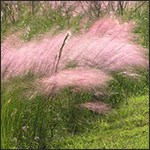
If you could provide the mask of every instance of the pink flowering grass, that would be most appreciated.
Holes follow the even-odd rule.
[[[22,75],[31,71],[34,73],[45,73],[45,72],[49,73],[53,64],[55,56],[59,47],[62,43],[63,39],[62,35],[59,35],[52,39],[45,38],[39,41],[24,43],[21,47],[16,50],[17,49],[12,49],[11,51],[7,51],[7,53],[4,53],[2,59],[1,63],[2,65],[2,73],[4,77],[15,76]]]
[[[87,86],[93,87],[99,85],[103,85],[103,80],[104,82],[108,72],[121,70],[122,71],[134,70],[134,67],[148,67],[148,60],[145,55],[146,50],[132,42],[134,36],[130,33],[134,25],[132,22],[127,23],[120,23],[115,17],[111,16],[112,17],[106,17],[100,20],[96,21],[90,29],[85,33],[79,34],[75,36],[73,35],[68,39],[62,51],[62,55],[59,61],[58,68],[58,74],[51,76],[54,68],[54,64],[60,48],[67,33],[61,33],[57,35],[53,36],[48,35],[44,36],[42,40],[36,40],[21,44],[23,45],[18,44],[17,48],[10,45],[7,45],[5,41],[2,44],[2,49],[3,53],[1,63],[1,74],[2,78],[8,78],[11,76],[18,76],[26,74],[31,71],[33,73],[37,75],[40,74],[45,75],[48,77],[41,82],[45,84],[45,90],[51,88],[51,84],[53,81],[57,83],[55,87],[60,87],[73,86],[89,87]],[[67,70],[66,66],[71,62],[77,62],[77,67],[87,68],[90,70],[76,70],[76,68],[71,70]],[[97,70],[96,74],[92,68],[98,69]],[[49,83],[50,88],[47,87]],[[99,74],[98,70],[101,72]]]
[[[63,89],[63,88],[68,87],[72,87],[78,89],[76,90],[80,89],[93,90],[97,87],[105,86],[107,82],[111,79],[111,77],[105,73],[101,71],[96,69],[86,68],[71,68],[73,69],[64,70],[59,72],[55,74],[50,77],[47,77],[39,80],[39,84],[43,86],[40,86],[40,90],[46,94],[48,94],[51,92],[56,92]]]
[[[96,22],[95,22],[93,26],[91,27],[87,33],[82,35],[78,35],[77,37],[73,37],[70,41],[66,46],[65,50],[63,51],[62,60],[63,64],[68,61],[77,61],[78,65],[85,66],[85,65],[92,66],[96,67],[102,70],[112,71],[131,68],[131,67],[135,66],[140,67],[144,67],[148,65],[148,61],[145,57],[143,53],[145,53],[145,49],[141,47],[134,44],[133,42],[129,41],[129,38],[131,41],[132,37],[130,31],[132,28],[133,24],[129,23],[119,24],[118,20],[117,20],[113,18],[105,18],[101,20]]]
[[[85,108],[86,108],[95,112],[106,113],[107,113],[111,110],[113,109],[107,104],[99,101],[95,101],[93,102],[87,102],[79,105],[80,107]]]

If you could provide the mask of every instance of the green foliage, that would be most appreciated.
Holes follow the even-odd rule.
[[[7,35],[8,34],[13,33],[20,30],[21,31],[23,31],[22,38],[25,40],[30,40],[34,37],[36,37],[40,34],[42,34],[49,31],[54,28],[55,29],[54,33],[67,29],[72,28],[73,32],[75,33],[79,31],[80,29],[80,22],[82,18],[81,14],[74,17],[71,17],[70,14],[64,15],[62,15],[61,8],[59,8],[56,10],[49,9],[44,15],[40,16],[39,16],[35,14],[30,14],[26,12],[24,8],[28,9],[23,4],[21,7],[23,10],[22,15],[19,19],[14,22],[8,22],[7,20],[3,20],[2,23],[1,30],[2,28],[1,36],[3,37]],[[40,6],[38,6],[39,8],[40,10]]]
[[[82,131],[82,122],[85,121],[85,116],[88,117],[89,113],[85,112],[83,116],[77,115],[84,112],[77,107],[73,107],[81,102],[86,101],[91,98],[91,94],[86,92],[76,93],[70,89],[66,89],[53,97],[47,97],[37,94],[33,95],[34,90],[30,84],[31,81],[34,82],[34,76],[33,78],[29,75],[24,77],[13,80],[13,78],[9,83],[5,82],[2,83],[2,89],[1,93],[2,97],[2,118],[3,122],[1,127],[2,129],[2,147],[5,148],[47,148],[47,144],[56,141],[60,141],[64,137],[67,132],[71,133],[71,132],[75,133],[81,131]],[[32,89],[32,95],[29,94]]]
[[[128,105],[122,104],[118,109],[114,109],[111,114],[100,114],[78,107],[78,104],[90,101],[93,99],[93,94],[85,91],[76,92],[72,88],[68,88],[50,97],[46,97],[34,92],[34,86],[35,77],[31,74],[18,78],[12,79],[8,82],[2,82],[2,89],[1,93],[2,97],[2,135],[1,133],[2,141],[2,148],[30,148],[34,149],[41,148],[86,148],[90,147],[91,148],[105,147],[109,148],[118,147],[122,147],[126,146],[124,141],[120,140],[121,136],[125,140],[130,143],[128,147],[136,148],[132,142],[137,142],[134,138],[134,134],[139,139],[143,138],[141,147],[145,147],[146,145],[148,117],[148,100],[147,96],[134,98],[136,94],[138,96],[148,93],[148,89],[146,84],[141,87],[144,79],[137,82],[137,80],[133,82],[131,79],[127,79],[120,75],[116,74],[114,75],[116,79],[110,85],[109,91],[110,93],[119,91],[119,96],[115,95],[107,97],[105,100],[115,106],[119,106],[118,104],[124,101],[124,97],[128,99]],[[143,127],[143,130],[137,134],[138,129]],[[114,137],[118,143],[113,141],[115,140],[110,137]],[[125,130],[131,130],[131,132],[125,132]],[[91,143],[95,137],[97,140]],[[99,140],[98,132],[101,136]],[[76,142],[71,143],[72,139]],[[110,143],[106,142],[110,139]],[[133,131],[133,136],[130,135]],[[138,128],[136,130],[132,128]],[[99,145],[98,143],[104,143]]]
[[[91,126],[91,128],[82,134],[76,135],[66,135],[65,139],[60,144],[59,142],[57,147],[56,145],[54,148],[74,148],[78,149],[83,148],[85,149],[90,148],[94,148],[105,149],[103,148],[112,149],[117,149],[117,148],[121,149],[125,148],[128,149],[132,148],[133,149],[139,148],[144,149],[148,149],[148,96],[140,96],[138,97],[129,99],[129,104],[131,105],[122,105],[122,107],[117,110],[115,110],[109,114],[104,115],[98,117],[97,121],[92,121]]]
[[[147,87],[149,86],[149,79],[148,81],[149,76],[149,72],[144,70],[137,70],[138,75],[136,76],[130,77],[122,73],[116,72],[115,72],[113,76],[114,80],[111,81],[106,89],[107,93],[106,99],[104,101],[108,102],[109,103],[114,107],[118,107],[119,106],[124,102],[128,103],[128,99],[131,97],[140,95],[147,94],[149,92]]]
[[[124,19],[131,20],[135,21],[136,25],[136,27],[134,31],[134,32],[138,34],[139,36],[136,40],[136,42],[147,48],[149,47],[149,2],[146,2],[144,5],[137,9],[133,8],[134,9],[126,10],[126,11],[123,17]]]

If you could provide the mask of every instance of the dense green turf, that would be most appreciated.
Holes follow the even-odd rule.
[[[108,148],[106,149],[115,148],[121,148],[119,149],[127,148],[138,149],[136,148],[148,149],[149,142],[148,141],[149,134],[148,131],[149,125],[148,127],[149,119],[148,121],[149,116],[148,105],[149,99],[147,95],[143,95],[145,96],[141,96],[129,99],[129,104],[127,105],[124,104],[120,109],[116,110],[102,117],[99,117],[97,121],[93,124],[90,130],[82,134],[71,136],[66,136],[64,140],[58,145],[61,148],[101,148],[99,149]],[[56,148],[58,148],[57,145]]]

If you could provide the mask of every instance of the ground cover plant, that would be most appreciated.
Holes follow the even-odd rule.
[[[2,148],[30,148],[39,149],[62,148],[140,148],[148,149],[148,95],[149,91],[148,87],[149,81],[148,64],[148,49],[149,44],[148,37],[148,22],[149,18],[148,14],[148,2],[137,2],[129,3],[122,0],[122,4],[118,1],[102,3],[102,1],[94,2],[49,2],[42,3],[28,2],[8,2],[2,1],[2,30],[1,34],[2,38],[1,51],[1,77],[2,81],[1,85],[2,113],[1,128]],[[103,106],[98,107],[99,103]],[[111,14],[107,14],[111,10]],[[99,109],[99,111],[94,110]]]

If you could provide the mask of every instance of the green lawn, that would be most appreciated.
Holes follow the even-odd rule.
[[[61,144],[60,148],[85,148],[83,149],[90,148],[99,148],[101,149],[106,148],[108,149],[113,148],[118,149],[116,148],[122,149],[126,148],[128,149],[132,148],[133,149],[148,149],[149,145],[149,110],[148,105],[149,107],[149,100],[148,95],[143,95],[145,96],[139,96],[134,98],[130,98],[129,100],[129,104],[127,105],[124,104],[122,107],[117,110],[112,111],[111,113],[99,118],[98,118],[97,122],[94,123],[94,125],[89,131],[82,134],[71,136],[67,135],[65,139],[59,144]]]

